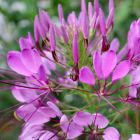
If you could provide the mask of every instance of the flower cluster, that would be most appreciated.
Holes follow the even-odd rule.
[[[64,17],[62,6],[59,3],[58,7],[59,25],[57,25],[52,21],[47,12],[40,10],[38,15],[35,16],[34,23],[34,39],[30,33],[28,33],[27,37],[21,37],[19,40],[20,51],[8,51],[7,61],[10,68],[17,73],[22,76],[22,81],[12,83],[12,95],[22,104],[15,112],[15,117],[19,120],[24,120],[24,126],[21,135],[19,136],[19,140],[43,140],[72,139],[79,138],[95,140],[103,139],[106,140],[120,140],[121,136],[118,130],[114,128],[108,119],[103,114],[106,112],[99,113],[103,102],[121,115],[123,114],[112,104],[112,100],[128,104],[133,104],[136,108],[139,104],[138,97],[138,93],[140,82],[140,62],[140,51],[139,46],[140,42],[140,20],[133,22],[128,33],[128,40],[126,44],[123,48],[120,48],[119,40],[116,38],[109,40],[109,35],[112,31],[114,23],[114,0],[109,0],[108,13],[107,19],[98,1],[99,0],[94,0],[94,8],[91,2],[88,3],[88,10],[86,7],[85,0],[81,0],[81,11],[78,17],[75,12],[69,13],[67,20]],[[68,104],[59,97],[64,97],[68,94],[76,94],[85,100],[81,107],[75,106]],[[140,139],[140,135],[136,134],[133,134],[131,140],[136,140]],[[125,83],[126,78],[130,79],[129,82]],[[125,90],[125,95],[120,91]],[[76,103],[81,102],[78,98]]]

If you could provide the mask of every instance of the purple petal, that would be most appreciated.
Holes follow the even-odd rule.
[[[84,130],[84,128],[78,125],[73,122],[69,122],[66,116],[67,115],[63,115],[60,120],[60,125],[63,131],[63,132],[67,134],[67,139],[73,139],[81,135],[83,130]]]
[[[93,56],[93,66],[97,76],[99,80],[102,78],[102,72],[101,68],[102,62],[102,58],[100,54],[98,54],[100,53],[96,51]]]
[[[66,30],[64,26],[61,26],[61,29],[62,33],[65,43],[68,43],[69,40],[68,37]]]
[[[39,10],[39,16],[41,28],[45,31],[41,31],[43,32],[43,36],[44,38],[49,29],[50,23],[50,18],[48,14],[48,13],[43,10]]]
[[[60,120],[60,126],[64,133],[68,132],[67,131],[67,128],[69,124],[69,123],[68,119],[66,115],[63,115]]]
[[[55,135],[55,134],[49,131],[46,131],[48,132],[44,132],[46,133],[42,135],[39,139],[40,140],[51,140],[49,139],[54,140],[58,140],[58,139]]]
[[[27,102],[28,103],[38,98],[38,96],[34,90],[32,90],[34,89],[30,90],[26,88],[23,88],[15,86],[15,87],[12,88],[12,93],[13,95],[18,101],[23,102]]]
[[[130,140],[140,140],[140,134],[132,134],[132,139]]]
[[[118,62],[122,60],[127,54],[128,52],[128,48],[126,44],[120,51],[117,56],[117,58]]]
[[[94,12],[98,13],[97,14],[98,16],[100,5],[99,4],[99,0],[94,0]]]
[[[86,126],[91,125],[92,121],[92,115],[90,113],[86,112],[78,112],[74,115],[73,120],[76,124],[77,124],[81,126]]]
[[[90,67],[89,69],[86,65],[85,67],[83,67],[80,69],[79,80],[84,83],[91,85],[94,85],[95,83],[95,79],[93,73],[90,69]]]
[[[20,37],[19,40],[20,49],[22,50],[26,48],[31,49],[32,47],[30,43],[29,45],[29,42],[27,38]]]
[[[99,11],[99,17],[100,29],[102,36],[106,36],[106,26],[104,14],[103,10],[100,8]]]
[[[109,128],[105,129],[104,134],[103,136],[104,140],[120,140],[120,135],[117,129],[112,127],[107,127]]]
[[[86,13],[86,5],[85,0],[81,0],[81,11],[84,13]]]
[[[115,10],[114,9],[114,0],[109,0],[109,15],[107,21],[107,27],[108,29],[111,25],[112,27],[112,25],[114,21]]]
[[[110,49],[108,50],[114,50],[112,51],[117,52],[120,46],[119,40],[116,38],[114,39],[113,39],[110,45]]]
[[[109,121],[106,117],[99,113],[95,113],[94,115],[93,113],[93,124],[100,129],[104,128],[108,125]]]
[[[58,7],[59,20],[62,22],[64,20],[64,16],[63,9],[61,4],[59,4]]]
[[[92,3],[90,1],[88,4],[88,13],[89,19],[91,19],[93,15],[93,10]]]
[[[45,69],[43,65],[41,65],[38,72],[38,79],[42,81],[46,81],[47,79],[47,77]]]
[[[113,73],[112,80],[113,82],[122,78],[126,76],[130,70],[130,61],[129,60],[125,60],[125,61],[120,62],[116,67]]]
[[[39,68],[41,65],[41,60],[40,56],[36,50],[24,49],[23,51],[22,49],[21,55],[22,57],[21,58],[23,63],[27,69],[33,73],[37,73],[39,69]]]
[[[26,76],[31,76],[32,74],[24,65],[21,59],[21,53],[16,51],[10,51],[7,56],[7,61],[10,68],[20,74]]]
[[[25,125],[21,134],[19,137],[19,140],[26,140],[24,139],[30,140],[34,140],[34,138],[38,139],[39,137],[43,132],[42,128],[43,130],[43,126],[41,125],[32,125],[34,126]]]
[[[68,129],[67,136],[68,139],[73,139],[81,135],[84,129],[84,128],[72,122],[69,127]]]
[[[60,117],[61,115],[62,117],[62,113],[58,107],[52,102],[48,101],[47,103],[49,107],[53,109],[56,113],[56,115]]]
[[[83,17],[82,22],[82,30],[84,38],[84,39],[88,39],[89,33],[88,19],[86,13],[82,13],[83,16],[82,19]]]
[[[104,53],[103,52],[102,59],[102,70],[103,76],[106,80],[108,77],[115,67],[117,62],[117,57],[114,51],[108,51]]]
[[[43,117],[50,118],[55,118],[57,116],[56,111],[49,107],[41,107],[38,109],[38,113],[39,111],[41,116],[41,114],[45,116]]]
[[[129,90],[129,96],[133,98],[136,98],[137,96],[137,88],[135,87],[130,87]]]
[[[111,9],[111,10],[107,19],[106,25],[108,30],[113,24],[114,22],[114,9]]]
[[[50,37],[50,43],[51,51],[55,51],[56,45],[55,33],[53,25],[50,25],[49,33]]]
[[[39,27],[40,25],[38,16],[35,16],[34,23],[34,37],[36,42],[39,42],[40,36]]]
[[[78,64],[79,56],[78,43],[78,35],[76,31],[74,34],[72,46],[73,57],[75,65],[76,64]]]

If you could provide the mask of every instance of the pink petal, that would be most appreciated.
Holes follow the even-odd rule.
[[[45,123],[49,121],[51,119],[45,115],[44,112],[41,112],[43,111],[36,108],[31,104],[27,104],[25,105],[24,105],[19,108],[18,108],[16,112],[18,116],[26,121],[26,124],[32,125],[36,125]]]
[[[100,129],[104,128],[108,125],[109,121],[108,119],[101,114],[100,113],[96,113],[94,114],[93,115],[93,121],[94,125]]]
[[[44,30],[42,30],[44,38],[45,37],[47,32],[48,32],[50,24],[50,18],[47,12],[43,10],[39,10],[39,17],[41,28]]]
[[[41,65],[41,58],[37,51],[35,50],[25,49],[23,50],[22,50],[21,54],[22,58],[21,58],[23,63],[27,69],[33,73],[37,73],[39,69],[39,68]]]
[[[96,51],[93,56],[93,66],[97,76],[99,80],[102,78],[102,69],[101,71],[102,58],[100,54],[98,54],[100,53]]]
[[[34,23],[34,37],[36,42],[39,42],[40,36],[39,26],[40,26],[39,20],[38,16],[35,16]]]
[[[38,139],[39,137],[43,132],[42,128],[43,130],[43,126],[41,125],[35,125],[31,126],[29,125],[25,125],[21,134],[19,137],[19,140],[26,140],[24,139],[29,140],[34,140],[34,138]]]
[[[50,37],[50,43],[51,51],[55,51],[56,45],[55,33],[53,25],[50,25],[49,33]]]
[[[41,114],[45,116],[43,117],[50,118],[55,118],[57,116],[56,111],[49,107],[41,107],[38,109],[38,113],[39,111],[41,116]]]
[[[55,134],[49,131],[48,131],[40,137],[39,140],[51,140],[49,139],[54,140],[58,140],[58,139],[55,135]]]
[[[66,116],[67,115],[63,115],[60,120],[60,125],[63,131],[63,132],[67,134],[67,139],[73,139],[81,135],[83,130],[84,130],[84,128],[78,125],[73,122],[69,122]]]
[[[18,101],[23,102],[30,102],[38,98],[38,96],[34,90],[32,90],[34,89],[30,90],[27,88],[23,88],[15,86],[15,87],[12,88],[12,93],[13,95]]]
[[[140,140],[140,134],[132,134],[132,140]]]
[[[62,22],[64,20],[64,16],[63,9],[61,4],[59,4],[58,7],[59,20]]]
[[[78,112],[74,115],[73,120],[76,124],[77,124],[81,126],[86,126],[91,125],[92,121],[92,115],[90,113],[86,112]]]
[[[84,38],[84,39],[88,39],[89,34],[89,30],[88,19],[86,13],[82,13],[82,24],[81,22],[82,26],[82,30]]]
[[[39,77],[38,75],[39,79],[39,80],[43,81],[47,81],[47,76],[46,71],[43,65],[41,65],[38,72]]]
[[[67,131],[67,128],[69,124],[69,123],[68,119],[66,115],[63,115],[60,120],[60,126],[64,133],[68,132]]]
[[[137,96],[137,88],[132,86],[132,87],[129,88],[129,96],[133,98],[136,98]]]
[[[117,80],[121,79],[127,75],[130,69],[130,61],[126,60],[121,62],[116,66],[116,67],[113,73],[112,80],[113,82]]]
[[[92,2],[89,2],[88,5],[88,14],[90,21],[93,15],[93,11]]]
[[[100,5],[99,4],[99,0],[94,0],[94,12],[98,13],[97,14],[98,16]]]
[[[62,113],[58,107],[52,102],[48,101],[47,103],[49,107],[53,109],[56,113],[57,116],[62,116]]]
[[[110,49],[108,50],[111,50],[115,52],[117,52],[120,46],[119,40],[116,38],[112,40],[110,45]]]
[[[112,72],[116,65],[117,61],[117,57],[114,51],[106,51],[108,52],[104,52],[102,56],[102,70],[103,76],[106,80],[108,78],[111,72]]]
[[[26,76],[31,76],[32,74],[25,66],[22,61],[21,58],[21,53],[16,51],[10,51],[7,56],[7,61],[10,68],[20,74]]]
[[[104,140],[120,140],[120,135],[117,129],[112,127],[107,127],[109,128],[105,129],[104,134],[103,136]]]
[[[89,67],[85,66],[81,68],[80,71],[79,78],[81,82],[91,85],[94,85],[95,83],[95,79],[93,73],[90,69]]]
[[[84,128],[72,122],[69,127],[68,129],[67,136],[68,139],[73,139],[81,135],[84,129]]]
[[[20,37],[19,39],[19,43],[21,50],[26,48],[31,49],[32,46],[30,45],[28,39],[26,38]]]
[[[84,13],[86,13],[86,4],[85,0],[81,0],[81,11]]]
[[[99,12],[99,20],[100,26],[100,30],[102,34],[102,36],[106,36],[106,26],[104,14],[102,9],[100,7]]]
[[[78,43],[78,35],[76,31],[74,34],[72,46],[73,57],[75,65],[76,64],[78,64],[79,56]]]

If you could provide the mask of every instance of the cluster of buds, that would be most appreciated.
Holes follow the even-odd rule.
[[[75,12],[69,13],[67,20],[64,17],[62,6],[58,5],[59,26],[52,21],[47,12],[40,10],[39,15],[35,16],[34,25],[34,39],[30,33],[28,33],[27,37],[21,37],[19,40],[20,51],[12,51],[8,52],[7,59],[8,64],[11,69],[23,77],[21,82],[8,83],[13,85],[12,90],[13,95],[22,105],[14,112],[17,119],[24,120],[24,126],[21,135],[19,136],[19,140],[46,140],[69,139],[79,138],[84,139],[98,140],[102,139],[107,140],[121,140],[121,135],[117,129],[109,125],[109,121],[100,110],[103,102],[122,116],[121,112],[110,102],[114,100],[118,102],[132,105],[138,107],[140,102],[138,93],[140,82],[140,30],[140,20],[133,22],[128,33],[128,40],[123,48],[119,48],[120,46],[118,39],[114,38],[111,42],[108,37],[113,28],[114,20],[114,0],[109,0],[109,13],[106,19],[98,0],[94,0],[94,8],[91,2],[88,3],[88,11],[86,7],[85,0],[81,0],[81,11],[78,17]],[[80,97],[76,103],[80,102],[80,99],[85,101],[80,108],[78,105],[68,104],[63,98],[68,94],[76,94]],[[139,134],[133,134],[131,140],[140,140],[140,135]],[[130,79],[129,82],[125,83],[126,78]],[[7,82],[1,80],[0,82],[8,84]],[[128,93],[122,93],[123,90]]]

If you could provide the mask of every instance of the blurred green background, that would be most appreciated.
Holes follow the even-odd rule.
[[[66,18],[70,11],[76,11],[77,15],[80,10],[80,0],[0,0],[0,68],[4,69],[8,68],[7,67],[5,59],[6,53],[10,50],[14,50],[19,48],[18,43],[18,38],[21,36],[26,36],[27,33],[30,32],[33,34],[33,25],[34,17],[38,12],[39,9],[45,9],[53,20],[55,22],[57,22],[58,18],[57,7],[58,3],[61,3],[63,7],[65,16]],[[116,14],[115,18],[114,31],[112,35],[119,38],[121,46],[123,46],[127,40],[127,34],[131,22],[139,17],[140,17],[140,0],[115,0],[115,5],[116,9],[115,10]],[[17,103],[13,97],[12,97],[10,92],[3,90],[5,89],[0,89],[0,140],[15,140],[19,139],[17,137],[20,131],[21,124],[18,122],[14,120],[13,113],[12,109],[6,109],[8,108],[16,104],[18,104]],[[106,13],[107,15],[108,5],[108,0],[100,0],[100,2],[102,6]],[[86,0],[87,4],[90,0]]]

